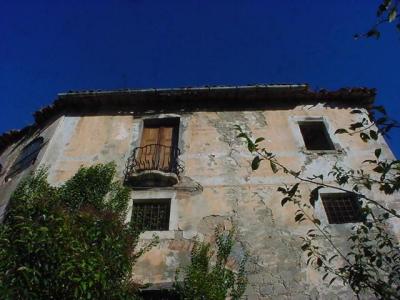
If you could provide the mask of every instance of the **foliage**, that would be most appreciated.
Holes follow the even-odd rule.
[[[400,4],[399,0],[381,0],[380,4],[377,9],[376,15],[377,15],[375,24],[372,27],[372,28],[365,33],[361,34],[354,35],[354,38],[366,37],[368,38],[373,37],[377,39],[380,37],[381,33],[379,29],[382,24],[389,23],[396,23],[396,27],[400,32],[400,21],[399,14]]]
[[[135,294],[135,287],[130,280],[132,267],[139,254],[133,254],[139,233],[133,230],[130,225],[123,222],[130,192],[118,182],[114,181],[115,164],[103,164],[81,169],[61,187],[51,187],[46,179],[46,171],[42,169],[23,181],[13,193],[7,215],[0,229],[0,290],[3,299],[105,299],[132,299]]]
[[[290,203],[297,208],[293,219],[298,223],[307,222],[313,226],[302,239],[303,243],[301,248],[307,258],[307,264],[311,265],[324,273],[323,278],[330,285],[336,280],[341,280],[343,284],[350,286],[356,295],[365,292],[371,292],[380,299],[398,299],[400,292],[400,247],[398,242],[391,232],[391,222],[399,220],[400,214],[395,210],[387,207],[384,195],[390,195],[400,190],[400,160],[385,159],[380,148],[374,149],[371,159],[364,161],[361,169],[351,169],[336,163],[328,174],[328,178],[322,174],[316,174],[310,177],[304,176],[304,170],[296,171],[287,166],[283,165],[273,152],[259,145],[265,138],[252,139],[250,135],[237,126],[238,136],[246,141],[248,149],[254,156],[251,166],[253,170],[259,169],[261,162],[267,162],[274,173],[282,172],[296,180],[295,184],[282,186],[277,189],[283,195],[281,205],[284,206]],[[355,223],[348,238],[348,248],[344,249],[340,241],[331,234],[329,226],[325,226],[314,214],[314,208],[320,188],[328,188],[354,195],[358,199],[363,217],[361,223]],[[366,143],[380,139],[380,135],[386,135],[392,128],[399,127],[398,123],[388,118],[385,111],[382,107],[374,107],[368,111],[355,109],[351,113],[358,117],[358,121],[352,124],[346,129],[337,129],[336,134],[358,135]],[[307,199],[303,199],[305,193],[299,190],[312,186],[311,193]],[[380,190],[382,193],[370,193],[371,190]],[[328,243],[329,249],[323,247],[323,242]]]
[[[247,284],[247,279],[245,270],[246,256],[240,261],[237,273],[231,269],[229,260],[234,242],[234,228],[228,232],[223,232],[220,226],[215,229],[216,247],[216,255],[210,243],[206,243],[195,240],[191,253],[191,262],[184,270],[184,277],[183,282],[179,282],[179,269],[177,272],[174,287],[181,299],[190,299],[225,300],[228,296],[232,299],[240,299],[244,292]]]

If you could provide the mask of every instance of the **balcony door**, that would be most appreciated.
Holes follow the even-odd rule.
[[[176,121],[174,123],[169,119],[165,120],[161,119],[161,122],[157,120],[153,120],[144,123],[144,125],[141,142],[141,147],[138,159],[142,169],[153,170],[158,170],[166,172],[170,172],[174,165],[175,156],[177,144],[178,127]]]

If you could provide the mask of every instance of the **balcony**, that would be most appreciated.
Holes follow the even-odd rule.
[[[178,147],[161,145],[162,144],[150,144],[145,146],[135,148],[130,158],[128,159],[125,171],[125,183],[126,183],[134,187],[160,187],[171,186],[179,182],[178,175],[184,170],[179,160],[180,150]]]

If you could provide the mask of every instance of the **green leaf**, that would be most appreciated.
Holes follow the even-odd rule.
[[[255,142],[256,144],[261,142],[265,140],[265,138],[261,137],[260,137],[256,139]]]
[[[242,130],[240,126],[236,124],[235,126],[234,124],[234,128],[239,131],[243,131]]]
[[[376,262],[377,267],[380,268],[382,265],[382,260],[380,259],[379,258]]]
[[[270,160],[270,165],[273,172],[273,173],[277,173],[278,171],[278,169],[276,165],[273,161]]]
[[[395,20],[397,16],[397,9],[398,8],[394,7],[393,8],[389,14],[388,18],[389,22],[391,22]]]
[[[256,149],[256,145],[249,139],[247,139],[247,144],[249,152],[253,153]]]
[[[282,187],[278,187],[277,191],[278,191],[284,194],[287,194],[287,190],[286,189]]]
[[[368,37],[376,37],[374,38],[379,39],[380,35],[380,33],[377,29],[373,28],[374,29],[369,30],[366,35]]]
[[[301,220],[304,215],[303,213],[300,213],[295,216],[295,221],[297,222]]]
[[[292,198],[286,197],[282,199],[281,204],[282,208],[288,201],[291,201],[291,199]]]
[[[379,148],[377,149],[375,149],[375,157],[378,158],[380,157],[381,153],[382,150]]]
[[[323,262],[322,262],[321,258],[318,257],[316,263],[318,267],[321,267]]]
[[[295,196],[294,195],[296,192],[300,183],[296,183],[296,184],[292,186],[292,187],[289,191],[288,193],[289,197]]]
[[[339,129],[337,129],[334,134],[340,134],[347,133],[349,132],[345,129],[341,128]]]
[[[376,131],[374,130],[370,130],[370,136],[373,140],[377,140],[378,139],[378,135]]]
[[[254,157],[254,158],[251,164],[251,167],[253,171],[257,170],[259,167],[261,160],[259,156],[258,156]]]
[[[378,173],[383,173],[384,171],[383,167],[379,165],[379,166],[376,167],[372,170]]]
[[[329,286],[333,285],[332,284],[336,279],[336,277],[333,277],[330,281],[328,285]]]
[[[46,227],[40,227],[38,230],[42,232],[47,232],[50,230]]]
[[[306,243],[301,246],[302,251],[307,251],[305,250],[309,249],[309,244]]]
[[[319,194],[318,192],[322,187],[323,189],[323,186],[319,186],[315,188],[310,192],[309,202],[314,208],[315,204],[315,203],[318,199]]]
[[[364,126],[363,123],[359,122],[355,122],[357,123],[354,123],[350,125],[350,129],[353,130],[360,128]]]
[[[328,263],[331,263],[333,259],[334,260],[337,256],[338,258],[338,254],[333,255],[332,257],[330,257],[328,261],[330,262]]]
[[[362,132],[360,134],[360,138],[365,142],[367,142],[370,138],[366,133]]]

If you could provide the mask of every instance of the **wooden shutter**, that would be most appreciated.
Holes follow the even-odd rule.
[[[145,127],[143,130],[141,143],[141,147],[145,147],[139,151],[139,155],[138,159],[140,163],[140,169],[147,169],[151,168],[156,164],[157,156],[157,147],[159,135],[159,128]]]
[[[161,170],[169,171],[170,170],[171,162],[171,149],[173,137],[173,133],[174,129],[173,127],[160,127],[159,134],[159,144],[161,145],[159,149],[159,153],[160,167]]]
[[[141,149],[139,152],[138,159],[140,163],[140,169],[157,169],[165,171],[169,171],[171,167],[171,155],[172,157],[171,147],[173,146],[173,142],[174,126],[161,126],[159,127],[144,127],[142,136],[141,145]]]

